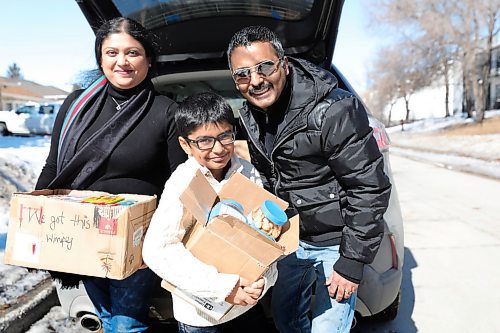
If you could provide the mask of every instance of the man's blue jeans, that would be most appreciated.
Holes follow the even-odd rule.
[[[356,298],[354,293],[349,299],[338,302],[329,296],[327,287],[324,283],[333,271],[333,266],[339,257],[339,246],[317,247],[300,241],[298,250],[279,261],[277,265],[278,269],[278,279],[273,289],[272,298],[272,307],[275,324],[280,332],[311,332],[318,333],[349,332],[354,315]],[[308,316],[309,309],[311,310],[312,318],[312,323]],[[315,301],[311,303],[314,288]]]
[[[154,289],[160,282],[159,278],[148,268],[139,270],[127,278],[122,280],[116,280],[104,278],[88,277],[83,280],[87,292],[102,322],[103,328],[105,333],[143,332],[148,329],[147,321],[151,295]]]

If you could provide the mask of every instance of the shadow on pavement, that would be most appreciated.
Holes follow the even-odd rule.
[[[381,322],[373,320],[363,320],[350,332],[355,333],[363,333],[367,332],[374,333],[417,333],[417,328],[412,318],[415,302],[415,292],[412,280],[412,269],[416,268],[418,265],[410,249],[405,247],[404,253],[403,276],[402,280],[401,301],[397,317],[393,321],[387,322]]]

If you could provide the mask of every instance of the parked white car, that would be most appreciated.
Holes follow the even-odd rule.
[[[40,103],[30,102],[21,106],[15,110],[7,111],[0,111],[0,136],[12,134],[19,135],[32,135],[34,134],[47,135],[52,133],[54,123],[57,113],[60,109],[61,103],[57,102],[53,103]]]

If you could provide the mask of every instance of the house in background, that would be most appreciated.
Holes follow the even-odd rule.
[[[14,79],[2,77],[0,77],[0,110],[5,111],[17,109],[21,105],[30,102],[44,103],[45,102],[60,102],[64,100],[69,93],[61,89],[51,86],[45,86],[31,81]]]

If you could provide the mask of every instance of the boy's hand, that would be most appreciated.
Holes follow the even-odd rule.
[[[261,278],[248,286],[246,286],[242,289],[253,298],[257,301],[262,294],[264,286],[264,282],[265,282],[263,278]]]
[[[226,297],[225,301],[231,304],[246,306],[249,305],[254,305],[258,302],[253,297],[244,290],[245,287],[249,287],[252,285],[248,281],[240,277],[240,279],[233,289],[231,293]]]

